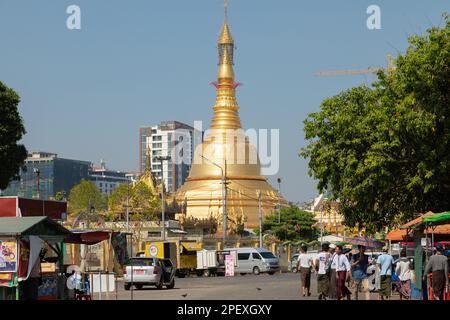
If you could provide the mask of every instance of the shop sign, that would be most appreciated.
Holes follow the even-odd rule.
[[[0,239],[0,272],[4,273],[17,272],[17,243],[15,239]]]

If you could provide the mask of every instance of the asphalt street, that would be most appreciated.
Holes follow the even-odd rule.
[[[311,285],[311,291],[312,295],[309,297],[302,297],[300,293],[300,274],[287,273],[281,274],[272,275],[262,274],[257,276],[255,275],[238,275],[234,277],[211,277],[207,278],[194,276],[182,279],[176,278],[175,288],[170,290],[166,288],[159,290],[151,286],[145,287],[141,290],[125,291],[121,280],[117,281],[117,289],[116,293],[110,293],[108,297],[104,294],[100,297],[96,293],[93,299],[126,300],[231,300],[306,300],[310,299],[314,300],[318,299],[316,283],[316,275],[312,274]],[[376,295],[372,293],[372,299],[377,299]]]

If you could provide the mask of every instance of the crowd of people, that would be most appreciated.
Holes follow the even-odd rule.
[[[301,293],[303,297],[310,296],[311,278],[312,273],[317,273],[317,291],[319,300],[340,300],[344,299],[351,300],[352,294],[355,300],[359,300],[359,294],[363,292],[365,300],[370,300],[372,288],[369,283],[369,269],[371,265],[376,265],[376,269],[378,300],[389,300],[392,292],[393,281],[401,299],[411,300],[411,283],[415,281],[415,273],[405,250],[401,251],[399,260],[395,263],[387,248],[383,248],[383,253],[373,260],[366,253],[366,246],[358,245],[358,253],[347,256],[342,245],[323,243],[320,251],[314,259],[308,253],[307,246],[302,246],[297,261],[297,268],[301,276]],[[445,292],[448,288],[448,258],[443,255],[444,249],[439,244],[436,248],[436,254],[429,259],[424,272],[424,281],[427,274],[432,273],[433,299],[442,300]]]

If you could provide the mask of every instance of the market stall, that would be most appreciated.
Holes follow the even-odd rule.
[[[64,240],[71,232],[48,217],[42,216],[40,217],[12,217],[0,218],[0,300],[15,299],[39,299],[43,300],[64,298],[64,279],[62,275]],[[44,262],[44,270],[42,270],[42,262]]]
[[[79,300],[87,299],[88,300],[92,299],[93,294],[98,294],[98,298],[101,299],[103,293],[108,296],[111,292],[115,292],[116,286],[116,278],[113,269],[113,256],[121,266],[128,260],[126,234],[109,230],[84,230],[73,230],[66,240],[66,244],[76,245],[79,255],[79,259],[72,259],[70,265],[66,265],[66,276],[74,280],[74,285],[69,289],[73,290],[69,297]],[[101,243],[100,262],[100,266],[93,268],[89,265],[87,257],[89,253],[89,248]]]

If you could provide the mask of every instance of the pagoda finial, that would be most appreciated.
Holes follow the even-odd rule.
[[[225,21],[227,21],[228,7],[228,0],[224,0],[224,15]]]
[[[220,45],[227,44],[231,45],[235,43],[231,35],[228,24],[228,0],[224,0],[224,21],[221,34],[219,38],[218,43]]]

